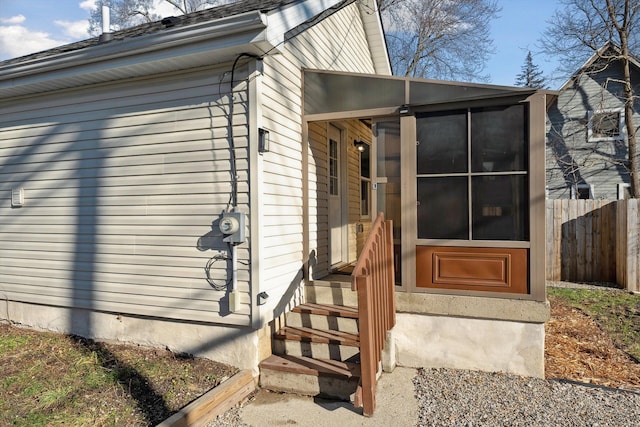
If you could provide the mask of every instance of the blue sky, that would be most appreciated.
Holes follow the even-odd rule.
[[[89,12],[95,0],[0,0],[0,61],[79,40],[88,37],[87,31]],[[546,26],[558,3],[554,0],[500,0],[502,11],[499,18],[491,23],[496,53],[488,60],[486,72],[491,76],[491,83],[507,85],[512,85],[524,62],[528,49],[532,51],[535,63],[549,76],[555,68],[555,64],[540,55],[536,54],[536,43]],[[175,14],[166,6],[158,13],[163,16]],[[556,88],[561,85],[562,81],[552,83],[551,88]]]
[[[88,26],[87,21],[93,2],[78,0],[0,0],[0,60],[23,55],[85,38],[88,36],[86,30]]]
[[[556,62],[549,59],[538,53],[537,42],[547,26],[547,21],[551,19],[558,5],[557,0],[500,0],[502,10],[498,19],[492,22],[492,35],[496,52],[487,63],[487,71],[491,78],[491,82],[497,84],[514,85],[517,74],[521,72],[528,50],[532,52],[534,64],[538,65],[545,75],[551,77],[556,66]],[[552,88],[558,88],[565,81],[553,82]]]

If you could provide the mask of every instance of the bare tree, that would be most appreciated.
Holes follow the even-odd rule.
[[[631,197],[636,198],[640,196],[640,184],[638,151],[636,137],[637,130],[634,123],[634,90],[631,80],[631,70],[630,65],[633,60],[632,52],[640,52],[640,37],[638,33],[640,22],[640,1],[634,0],[561,0],[562,8],[556,11],[554,16],[544,34],[541,43],[544,53],[561,58],[565,73],[577,69],[589,56],[595,54],[599,56],[599,72],[604,64],[621,63],[623,72],[622,78],[623,93],[621,98],[624,104],[624,109],[628,151],[628,172],[630,177]],[[607,45],[613,45],[614,49],[601,49]]]
[[[111,28],[117,31],[125,28],[160,19],[158,15],[153,14],[151,10],[153,6],[153,0],[98,0],[96,3],[96,8],[91,11],[89,19],[89,34],[96,35],[101,32],[102,14],[102,6],[108,6],[110,9],[110,20]]]
[[[191,13],[192,12],[205,9],[224,2],[212,0],[163,0],[165,1],[173,6],[183,14]]]
[[[118,30],[161,19],[159,15],[153,12],[155,4],[162,2],[166,2],[175,8],[177,13],[181,14],[185,14],[212,7],[217,5],[232,2],[229,0],[98,0],[96,3],[96,8],[91,11],[89,22],[89,34],[96,35],[101,32],[101,24],[102,20],[101,11],[103,5],[109,6],[111,10],[111,26],[114,30]]]
[[[496,0],[377,0],[383,17],[390,57],[395,74],[414,77],[487,81],[489,76],[483,74],[487,58],[493,53],[493,42],[490,36],[490,23],[497,15],[500,9]]]
[[[532,55],[529,50],[524,63],[521,69],[521,72],[516,77],[515,85],[518,86],[543,89],[546,87],[545,79],[543,73],[536,64],[534,64]]]

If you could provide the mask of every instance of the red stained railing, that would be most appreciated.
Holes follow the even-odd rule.
[[[395,313],[393,245],[393,234],[392,221],[384,221],[384,215],[379,213],[374,223],[352,274],[352,289],[358,293],[361,371],[361,384],[356,394],[355,407],[363,407],[363,415],[372,416],[375,409],[375,393],[377,381],[377,374],[388,331],[395,325]]]

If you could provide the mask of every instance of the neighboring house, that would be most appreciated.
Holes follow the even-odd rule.
[[[547,193],[549,198],[598,199],[619,199],[628,197],[629,185],[627,137],[625,123],[622,61],[607,58],[620,51],[614,44],[607,44],[592,56],[560,89],[557,97],[548,110],[547,157]],[[636,93],[640,88],[640,63],[635,59],[631,59],[631,79]],[[639,122],[640,115],[634,115],[635,124]],[[636,101],[635,111],[639,111],[640,102]]]
[[[26,325],[94,337],[158,345],[252,369],[271,352],[270,338],[275,322],[305,298],[305,291],[356,260],[376,211],[394,220],[397,275],[397,323],[388,342],[400,365],[481,369],[544,376],[544,324],[549,315],[544,278],[544,143],[545,93],[531,89],[398,78],[392,77],[376,1],[289,0],[240,2],[157,22],[0,63],[0,194],[6,194],[0,207],[0,295],[6,303],[0,317]]]

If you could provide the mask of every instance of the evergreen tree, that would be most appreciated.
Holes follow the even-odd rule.
[[[529,51],[526,57],[525,62],[521,69],[521,73],[517,75],[515,84],[516,86],[527,87],[533,88],[542,89],[546,88],[545,79],[542,71],[540,71],[537,65],[533,63],[532,55],[530,51]]]

